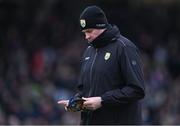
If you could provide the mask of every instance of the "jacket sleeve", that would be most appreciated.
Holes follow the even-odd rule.
[[[120,52],[118,54],[118,60],[120,68],[120,73],[122,73],[122,75],[124,86],[125,87],[112,90],[106,92],[101,96],[102,100],[102,105],[107,106],[105,105],[111,106],[123,104],[131,103],[143,98],[145,95],[144,79],[143,78],[142,66],[140,58],[139,51],[135,46],[126,46],[126,45],[122,47]]]

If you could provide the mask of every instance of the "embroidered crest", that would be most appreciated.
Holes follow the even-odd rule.
[[[89,57],[85,57],[85,60],[89,60],[91,58]]]
[[[112,53],[106,52],[105,56],[104,57],[105,60],[108,60],[110,58],[111,54]]]
[[[132,65],[136,66],[135,65],[137,64],[135,60],[132,60]]]
[[[80,20],[80,25],[84,28],[86,25],[86,21],[83,19]]]

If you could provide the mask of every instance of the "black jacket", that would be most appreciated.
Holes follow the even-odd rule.
[[[79,92],[83,97],[90,97],[101,96],[102,100],[102,107],[94,111],[82,112],[81,115],[81,124],[141,124],[141,106],[140,101],[145,95],[145,90],[142,70],[142,66],[139,54],[138,48],[129,40],[121,35],[120,34],[119,29],[115,26],[109,26],[106,31],[96,38],[86,50],[83,56],[81,72],[78,86]]]

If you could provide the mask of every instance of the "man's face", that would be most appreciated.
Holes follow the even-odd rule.
[[[105,30],[103,29],[99,29],[89,28],[91,29],[87,29],[82,31],[85,35],[85,39],[86,39],[90,42],[92,42],[95,38],[96,40],[96,36],[97,37]]]

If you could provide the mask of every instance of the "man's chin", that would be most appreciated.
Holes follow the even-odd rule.
[[[94,40],[88,40],[89,44],[90,43]]]

